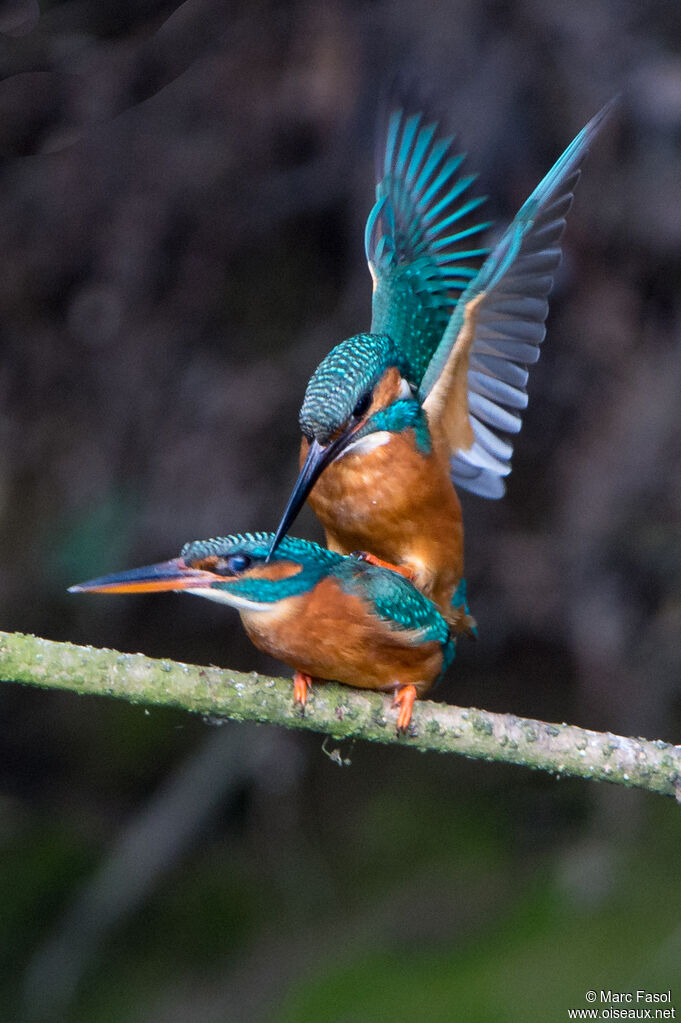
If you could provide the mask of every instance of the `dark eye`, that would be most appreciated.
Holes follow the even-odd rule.
[[[216,574],[225,575],[231,575],[238,574],[246,570],[251,564],[251,558],[244,554],[235,554],[224,558],[218,558],[213,570]]]
[[[371,403],[372,397],[372,391],[367,391],[360,397],[355,406],[352,413],[353,417],[357,419],[361,418],[367,411]]]

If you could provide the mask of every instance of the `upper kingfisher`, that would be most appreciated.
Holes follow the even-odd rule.
[[[503,496],[513,448],[505,434],[518,433],[527,400],[528,365],[537,361],[548,311],[547,299],[561,255],[561,240],[584,158],[612,105],[613,100],[584,127],[522,206],[494,249],[460,249],[460,243],[489,225],[479,224],[450,233],[450,228],[484,201],[472,198],[457,208],[456,202],[474,178],[456,176],[463,157],[450,155],[451,138],[440,137],[437,125],[398,108],[389,117],[374,206],[366,224],[365,249],[374,285],[371,332],[356,335],[334,347],[310,378],[299,417],[302,430],[301,471],[272,543],[273,552],[307,498],[324,526],[328,548],[346,554],[358,551],[407,575],[432,599],[455,629],[471,629],[463,577],[463,530],[461,506],[453,484],[490,499]],[[465,264],[489,252],[478,271]]]
[[[304,709],[312,678],[333,680],[357,687],[394,692],[394,706],[399,707],[397,730],[404,733],[410,722],[414,700],[424,695],[446,670],[454,656],[454,643],[447,624],[432,602],[422,595],[409,581],[394,572],[328,550],[308,541],[286,536],[270,558],[273,533],[246,533],[186,544],[177,559],[95,579],[69,588],[71,592],[123,593],[180,590],[230,605],[238,610],[248,636],[256,646],[294,668],[294,698]]]

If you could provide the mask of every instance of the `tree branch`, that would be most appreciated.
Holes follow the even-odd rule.
[[[327,733],[337,739],[358,738],[440,752],[453,752],[480,759],[518,764],[560,775],[582,777],[645,789],[681,800],[681,747],[658,741],[600,733],[565,724],[552,724],[530,719],[426,701],[415,703],[412,734],[397,737],[389,696],[330,683],[315,684],[304,715],[293,705],[291,680],[201,666],[49,641],[28,635],[0,632],[0,681],[24,683],[83,694],[107,695],[137,703],[172,706],[203,714],[282,725]]]

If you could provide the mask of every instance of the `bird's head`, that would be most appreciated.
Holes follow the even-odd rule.
[[[335,443],[337,458],[356,442],[358,433],[366,434],[365,429],[374,413],[399,398],[412,398],[411,387],[402,374],[404,369],[399,351],[388,336],[374,334],[360,334],[342,342],[331,350],[314,372],[308,384],[299,417],[301,430],[311,444],[315,442],[326,448]]]
[[[314,372],[308,384],[299,418],[302,431],[309,445],[306,459],[275,536],[272,548],[273,552],[299,512],[315,482],[326,467],[351,453],[362,454],[386,442],[390,433],[412,426],[421,409],[408,378],[406,364],[398,348],[388,336],[376,334],[360,334],[340,343],[325,358]]]
[[[268,560],[273,533],[247,533],[188,543],[183,548],[179,557],[172,560],[102,577],[70,587],[69,592],[138,593],[182,590],[245,610],[255,611],[270,609],[275,602],[303,593],[311,588],[341,557],[308,541],[286,537],[273,557]]]

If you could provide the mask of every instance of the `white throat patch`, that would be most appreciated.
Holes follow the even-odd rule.
[[[209,588],[198,587],[185,589],[175,592],[184,592],[199,596],[213,601],[233,607],[239,610],[260,611],[272,610],[273,604],[269,603],[251,601],[244,597],[231,594],[227,591]]]
[[[401,377],[400,380],[400,390],[398,396],[398,400],[410,399],[414,397],[412,390],[409,384],[405,379]]]
[[[339,457],[340,461],[347,453],[353,452],[357,454],[366,454],[383,445],[390,441],[392,434],[388,431],[377,431],[352,442],[344,449]]]

